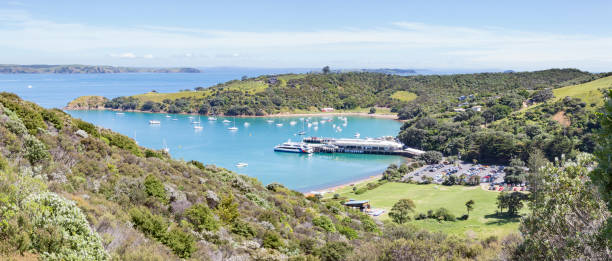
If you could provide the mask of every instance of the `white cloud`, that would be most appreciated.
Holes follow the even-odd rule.
[[[130,65],[216,66],[220,65],[249,66],[319,66],[327,64],[337,67],[366,67],[494,68],[526,70],[556,67],[576,67],[589,70],[602,71],[612,69],[612,36],[583,35],[509,30],[501,28],[475,28],[400,22],[376,28],[356,28],[307,31],[247,32],[168,27],[109,27],[60,23],[32,18],[26,13],[0,10],[0,54],[5,62],[22,63],[26,60],[35,63],[53,63],[53,59],[71,59],[75,62],[98,64],[116,61]],[[132,52],[120,53],[115,50],[134,50],[149,53],[140,57]],[[110,58],[129,58],[109,61],[102,53],[113,53]],[[25,53],[31,56],[18,55]]]
[[[125,53],[117,54],[110,54],[111,57],[118,58],[133,59],[138,57],[133,53],[129,52]]]

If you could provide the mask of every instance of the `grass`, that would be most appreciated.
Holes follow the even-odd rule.
[[[478,185],[474,187],[462,186],[421,185],[391,182],[359,195],[354,194],[350,185],[337,191],[341,196],[357,200],[370,200],[371,207],[385,209],[385,213],[378,218],[383,220],[388,219],[388,212],[399,199],[407,198],[413,200],[416,206],[414,214],[425,213],[430,209],[434,210],[443,207],[449,209],[455,216],[459,217],[466,213],[465,202],[471,199],[475,201],[474,210],[470,212],[469,220],[451,222],[444,221],[440,222],[432,219],[410,221],[413,225],[432,231],[439,231],[451,234],[462,235],[472,235],[482,238],[492,235],[500,237],[518,231],[519,218],[498,218],[495,214],[497,209],[496,200],[498,193],[481,189]],[[357,184],[362,186],[366,184]]]
[[[151,92],[143,94],[131,96],[138,99],[142,102],[150,101],[157,102],[161,102],[165,99],[175,100],[181,98],[202,98],[210,96],[213,92],[211,89],[207,89],[203,91],[188,91],[169,93],[157,93]],[[232,83],[227,86],[219,87],[217,88],[222,88],[225,90],[238,90],[252,94],[263,92],[268,86],[265,82],[261,81],[237,81]]]
[[[562,88],[554,89],[553,92],[555,96],[555,100],[560,100],[567,96],[579,98],[583,101],[588,104],[595,103],[597,108],[602,105],[604,100],[601,90],[612,88],[612,76],[599,79],[589,82],[581,84],[563,87]]]
[[[406,91],[395,91],[391,96],[391,98],[398,99],[398,100],[408,102],[413,100],[417,98],[417,94]]]

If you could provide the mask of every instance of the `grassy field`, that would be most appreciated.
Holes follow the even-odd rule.
[[[207,89],[203,91],[187,91],[171,93],[157,93],[151,92],[143,94],[131,96],[138,99],[142,102],[150,101],[157,102],[161,102],[165,99],[175,100],[181,98],[201,98],[206,97],[212,94],[211,89]],[[226,86],[221,88],[228,90],[238,90],[252,94],[264,91],[268,86],[265,82],[261,81],[238,81]]]
[[[598,106],[603,105],[603,95],[600,89],[607,89],[612,88],[612,76],[607,77],[603,78],[597,80],[577,85],[568,86],[552,90],[555,96],[555,100],[562,99],[567,96],[579,98],[588,104],[594,103]]]
[[[391,98],[397,99],[401,101],[407,101],[405,102],[411,101],[417,98],[417,95],[413,93],[406,91],[395,91],[391,96]]]
[[[465,202],[471,199],[475,201],[474,209],[470,214],[469,219],[464,221],[459,220],[452,222],[444,221],[440,222],[430,219],[409,221],[413,224],[431,231],[441,231],[447,233],[459,235],[470,235],[480,237],[484,237],[492,235],[503,236],[518,231],[519,218],[506,219],[496,217],[496,198],[498,193],[481,189],[480,187],[429,185],[421,185],[402,183],[387,183],[379,187],[356,196],[349,185],[336,192],[345,197],[357,200],[370,200],[372,208],[378,208],[385,209],[386,214],[380,215],[380,219],[389,219],[387,213],[399,199],[408,198],[415,202],[416,208],[415,214],[422,213],[442,207],[449,209],[455,216],[459,217],[466,213]]]

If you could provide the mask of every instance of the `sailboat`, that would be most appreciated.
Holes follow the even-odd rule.
[[[267,122],[269,123],[273,123],[274,121],[275,120],[268,119]]]
[[[162,151],[163,151],[167,153],[171,152],[170,151],[170,148],[167,146],[166,141],[167,140],[163,139],[163,144]]]
[[[235,131],[239,130],[238,129],[235,125],[235,116],[233,120],[234,120],[234,126],[233,127],[229,127],[228,130]]]
[[[208,117],[208,120],[211,121],[215,121],[218,119],[215,117],[213,116],[215,115]]]
[[[202,130],[203,128],[200,124],[199,122],[192,127],[196,130]]]
[[[304,125],[304,121],[302,121],[302,131],[301,131],[296,134],[300,135],[304,135],[306,134]]]
[[[190,123],[195,124],[200,124],[200,118],[199,116],[197,121],[193,121]]]

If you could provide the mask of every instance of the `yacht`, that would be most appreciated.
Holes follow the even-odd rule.
[[[294,126],[292,125],[296,125],[297,122],[295,121],[291,121],[290,124],[290,125]]]
[[[250,123],[249,122],[245,122],[244,125],[246,127],[250,126]]]
[[[309,154],[313,153],[313,149],[305,143],[301,143],[288,141],[284,143],[274,147],[274,151],[282,152],[303,153]]]
[[[234,119],[234,126],[233,127],[229,127],[228,130],[235,131],[239,130],[238,129],[235,125],[235,117]]]
[[[150,119],[149,124],[161,124],[161,122],[157,120],[151,120]]]
[[[166,118],[171,118],[171,116],[169,115],[165,115]]]
[[[356,138],[359,138],[360,136],[360,132],[359,134],[358,132],[354,134],[355,139]]]
[[[116,115],[123,115],[126,113],[120,112],[116,112]]]
[[[193,121],[190,123],[195,124],[200,124],[200,119],[199,116],[197,121]]]
[[[226,119],[225,119],[221,122],[225,123],[229,123],[232,121],[230,121]]]
[[[267,120],[268,123],[273,123],[275,121],[273,120]]]
[[[304,135],[307,133],[305,131],[301,131],[296,134],[300,135]]]
[[[216,117],[212,116],[207,118],[209,119],[207,120],[211,121],[215,121],[218,119]]]
[[[281,127],[284,125],[281,123],[277,123],[276,126]]]

